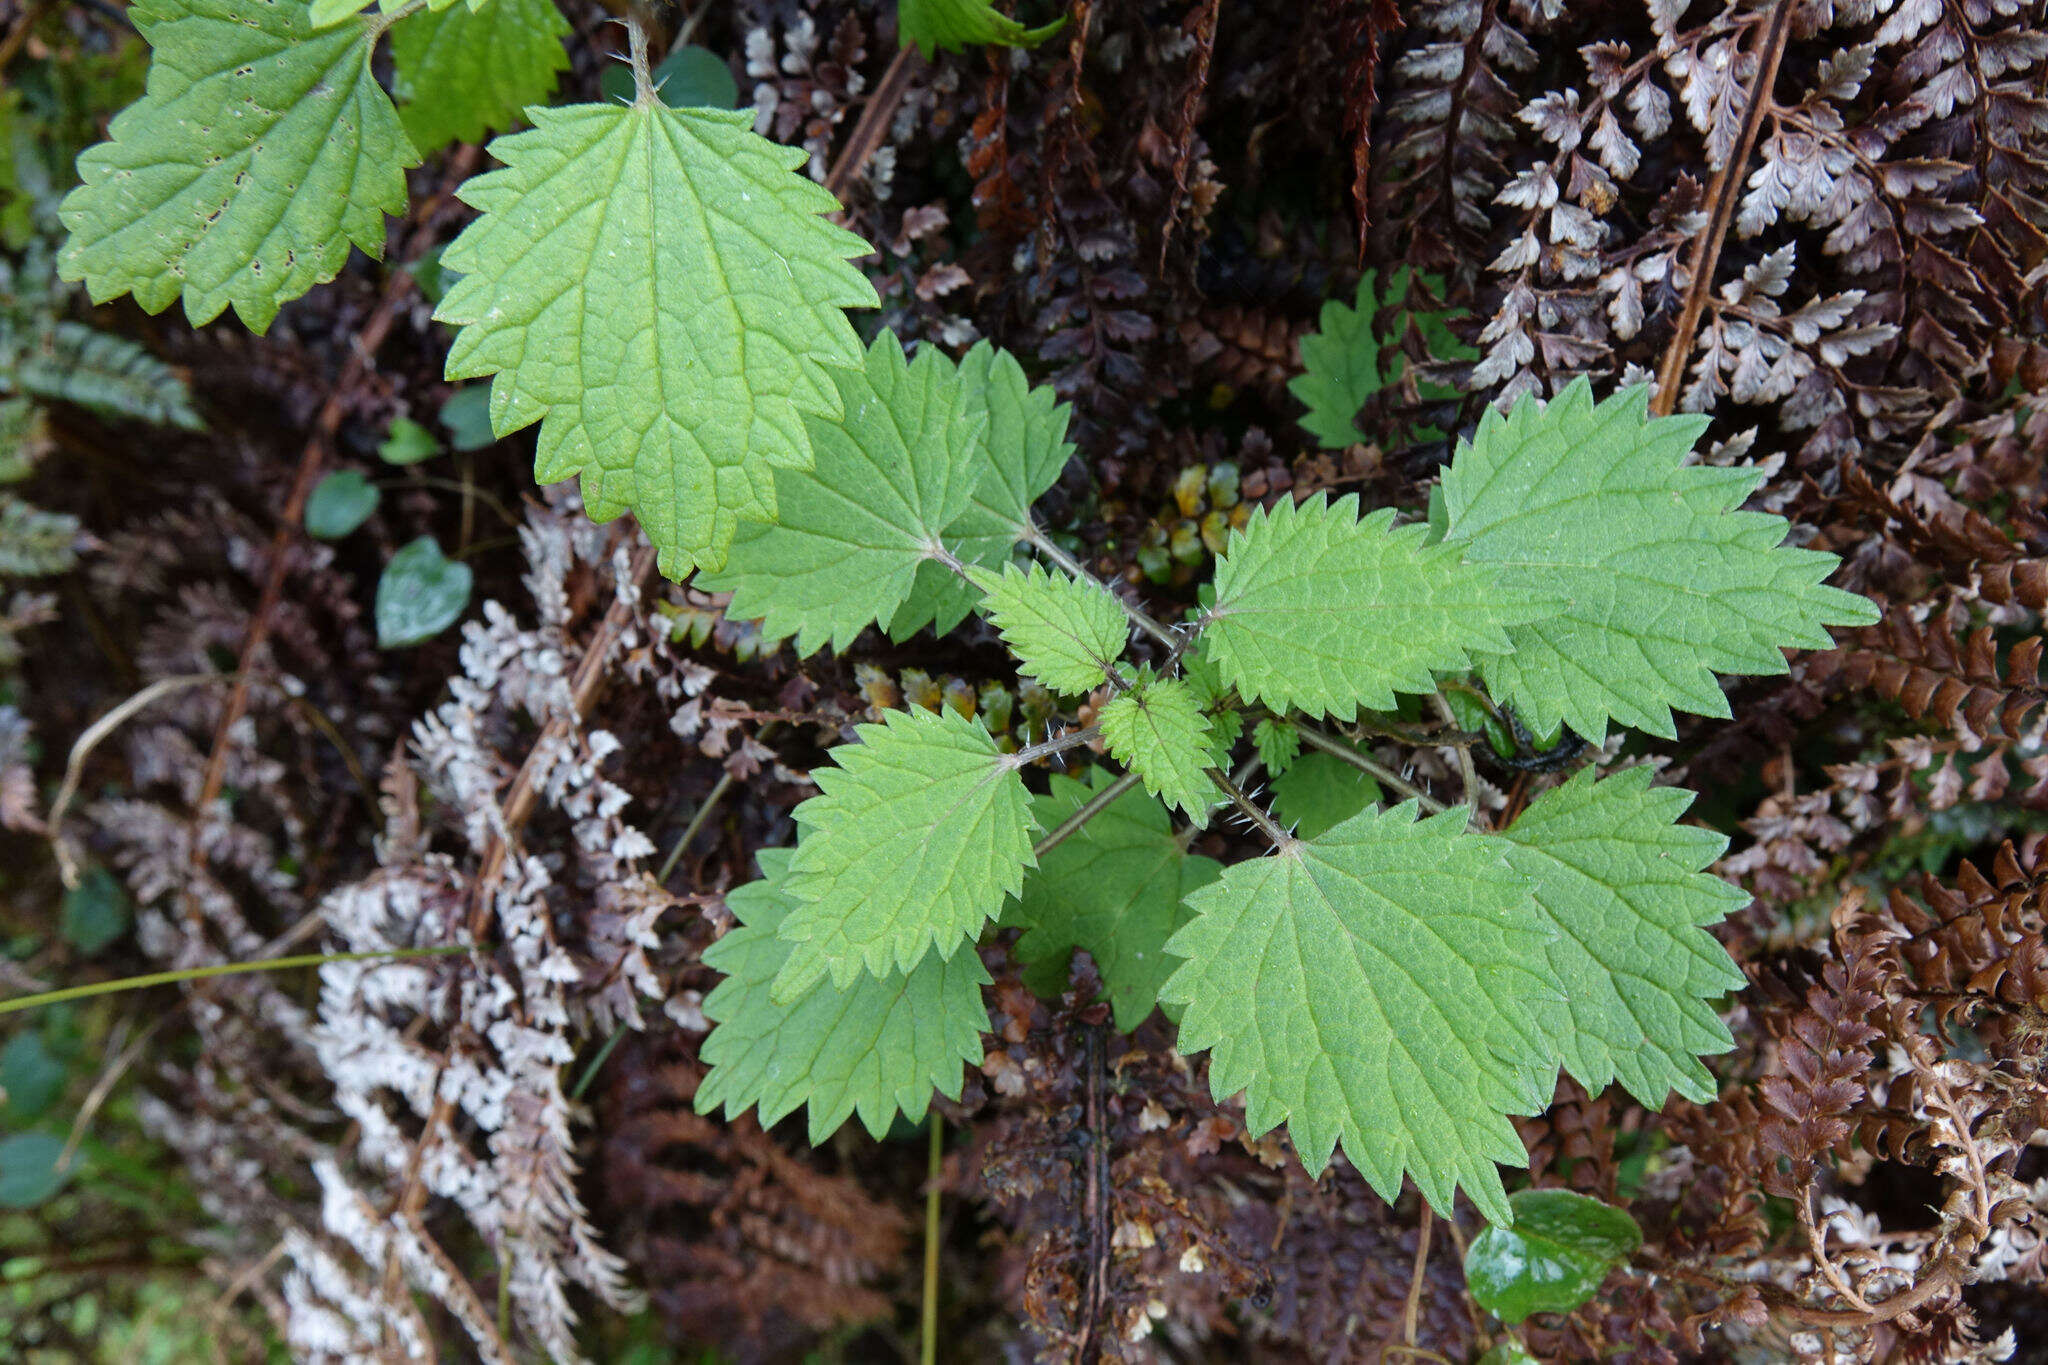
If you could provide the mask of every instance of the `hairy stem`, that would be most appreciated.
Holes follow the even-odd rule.
[[[1044,530],[1033,521],[1027,523],[1025,540],[1040,554],[1074,578],[1094,585],[1110,595],[1134,625],[1170,651],[1176,653],[1182,645],[1180,637],[1147,613],[1115,592],[1049,538]]]
[[[1278,849],[1284,849],[1296,841],[1289,833],[1277,825],[1268,814],[1247,796],[1232,779],[1219,768],[1211,767],[1205,770],[1211,780],[1222,790],[1236,808]]]
[[[652,106],[659,99],[651,75],[646,32],[636,11],[628,14],[622,21],[628,30],[630,59],[636,91],[635,105]]]
[[[1019,768],[1040,758],[1055,755],[1069,749],[1090,743],[1101,735],[1100,726],[1089,726],[1051,737],[1037,744],[1027,746],[1008,756],[1006,761],[1011,768]]]

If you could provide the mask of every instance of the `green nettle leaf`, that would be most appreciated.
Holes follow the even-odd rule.
[[[1868,625],[1879,619],[1869,601],[1822,583],[1839,561],[1833,554],[1784,546],[1788,524],[1778,516],[1736,510],[1763,478],[1761,470],[1685,464],[1706,417],[1649,417],[1647,388],[1629,389],[1595,405],[1588,382],[1580,378],[1548,404],[1524,399],[1505,417],[1490,410],[1442,478],[1450,544],[1472,562],[1499,566],[1511,580],[1548,583],[1565,599],[1557,613],[1510,625],[1511,648],[1494,650],[1482,667],[1494,695],[1512,704],[1533,733],[1548,734],[1561,722],[1597,743],[1612,720],[1668,738],[1675,736],[1672,708],[1723,718],[1731,713],[1714,673],[1783,674],[1785,647],[1829,648],[1828,625]]]
[[[808,468],[812,457],[803,414],[839,419],[841,402],[827,366],[860,367],[862,350],[843,309],[878,306],[873,287],[848,261],[871,250],[863,240],[823,219],[838,206],[832,195],[795,171],[807,155],[752,134],[752,111],[676,110],[653,102],[534,109],[535,129],[495,140],[490,150],[505,166],[467,182],[460,195],[481,214],[443,254],[444,268],[461,273],[434,315],[461,328],[446,362],[449,379],[494,375],[491,416],[500,436],[540,420],[536,476],[550,482],[580,474],[586,508],[599,520],[633,510],[659,551],[662,572],[679,579],[691,566],[719,567],[740,519],[775,517],[774,470]]]
[[[974,447],[985,419],[975,412],[955,365],[929,345],[908,363],[894,335],[884,330],[866,353],[864,368],[830,370],[843,421],[808,419],[816,462],[812,469],[775,471],[777,521],[742,523],[723,569],[699,573],[699,586],[734,594],[727,614],[737,619],[759,618],[767,637],[796,635],[798,652],[807,655],[828,645],[842,651],[867,625],[888,620],[910,595],[920,565],[940,541],[940,531],[965,508],[976,472],[959,454]]]
[[[1221,795],[1205,771],[1215,763],[1210,751],[1211,723],[1196,692],[1183,680],[1148,678],[1106,703],[1100,713],[1101,734],[1112,756],[1139,774],[1147,790],[1201,824]]]
[[[544,103],[554,90],[558,73],[570,65],[561,40],[571,30],[552,0],[496,0],[480,10],[460,4],[418,12],[396,23],[392,34],[393,94],[407,133],[421,153],[432,153],[451,142],[478,142],[490,131],[511,128],[529,105]]]
[[[360,527],[376,509],[381,499],[380,491],[359,471],[344,470],[329,473],[316,485],[305,504],[303,522],[307,534],[317,539],[334,540],[347,536]]]
[[[962,1093],[963,1065],[981,1062],[981,1034],[990,1026],[980,989],[991,980],[976,952],[962,951],[945,960],[929,954],[905,976],[859,976],[842,990],[822,980],[789,1004],[773,1003],[769,988],[792,950],[775,932],[800,902],[785,890],[790,850],[772,849],[758,853],[763,878],[730,892],[726,903],[741,923],[704,952],[703,961],[726,977],[703,1001],[703,1013],[716,1024],[700,1049],[708,1069],[694,1100],[700,1114],[724,1106],[730,1119],[753,1105],[764,1128],[806,1104],[809,1142],[819,1144],[855,1112],[876,1139],[885,1135],[899,1112],[914,1122],[923,1119],[934,1089],[955,1100]]]
[[[1178,963],[1163,950],[1167,939],[1190,917],[1183,897],[1221,876],[1222,865],[1211,858],[1188,854],[1165,809],[1155,800],[1135,790],[1125,793],[1043,856],[1025,881],[1021,902],[1004,920],[1025,927],[1016,947],[1026,983],[1042,995],[1055,996],[1066,989],[1072,950],[1085,949],[1097,965],[1120,1030],[1135,1030],[1157,1003],[1160,989]],[[1050,830],[1115,780],[1106,769],[1094,768],[1086,782],[1054,775],[1050,794],[1033,801],[1039,822]]]
[[[85,280],[95,303],[129,292],[146,311],[161,312],[183,293],[186,316],[196,326],[231,307],[253,331],[265,331],[282,303],[337,275],[352,245],[380,258],[386,214],[402,214],[406,201],[405,170],[420,162],[370,64],[380,24],[362,19],[316,33],[300,0],[144,0],[128,12],[154,50],[144,98],[113,119],[109,137],[77,160],[81,183],[59,207],[69,238],[59,260],[64,280]]]
[[[792,1001],[829,973],[833,986],[844,990],[863,970],[873,977],[908,972],[930,955],[949,960],[1001,912],[1006,898],[1019,894],[1037,827],[1022,778],[982,725],[949,710],[886,713],[883,723],[856,727],[862,742],[833,750],[837,765],[812,772],[821,792],[794,812],[801,834],[784,886],[801,903],[779,924],[779,937],[795,946],[771,988],[776,1002]]]
[[[1288,502],[1254,513],[1243,529],[1233,531],[1218,567],[1202,650],[1243,698],[1281,712],[1293,709],[1351,720],[1359,708],[1390,710],[1396,690],[1424,695],[1435,690],[1434,672],[1471,668],[1475,653],[1504,653],[1510,646],[1505,626],[1544,614],[1552,603],[1536,589],[1511,590],[1491,567],[1464,564],[1457,549],[1426,544],[1423,524],[1394,527],[1390,508],[1359,519],[1355,495],[1328,503],[1319,495],[1299,505]]]
[[[1518,1324],[1535,1312],[1568,1312],[1589,1300],[1612,1269],[1626,1261],[1641,1245],[1640,1228],[1627,1212],[1568,1190],[1520,1190],[1508,1200],[1513,1212],[1513,1227],[1494,1226],[1483,1230],[1467,1249],[1464,1266],[1471,1295],[1479,1305],[1509,1324]]]
[[[969,45],[994,45],[1034,47],[1058,32],[1066,22],[1063,18],[1032,30],[995,10],[990,0],[898,0],[898,27],[901,46],[918,48],[928,60],[939,51],[959,52]]]
[[[967,508],[944,529],[943,542],[964,565],[996,568],[1007,562],[1017,541],[1025,538],[1032,504],[1058,480],[1074,449],[1066,437],[1070,408],[1057,402],[1050,388],[1031,386],[1015,356],[982,340],[959,361],[959,372],[976,406],[987,413],[986,429],[975,459],[978,472]],[[927,625],[942,634],[951,630],[972,611],[981,593],[936,561],[921,566],[910,598],[890,622],[889,634],[900,642]]]
[[[468,605],[474,578],[468,564],[446,559],[432,535],[423,535],[399,550],[386,565],[377,588],[374,614],[380,648],[398,648],[421,643],[435,636],[459,619]]]
[[[1332,298],[1323,303],[1317,331],[1302,336],[1299,349],[1304,372],[1289,382],[1289,390],[1307,409],[1300,424],[1327,449],[1342,449],[1365,439],[1355,420],[1366,400],[1398,379],[1404,359],[1399,350],[1383,346],[1373,330],[1373,321],[1381,306],[1375,270],[1362,275],[1353,306]],[[1406,293],[1406,270],[1397,270],[1390,280],[1389,296]]]
[[[1546,1031],[1560,1042],[1565,1068],[1593,1094],[1617,1078],[1646,1106],[1661,1107],[1671,1089],[1699,1103],[1713,1099],[1716,1086],[1698,1056],[1726,1051],[1734,1042],[1707,1000],[1744,987],[1745,978],[1705,928],[1745,905],[1747,895],[1703,870],[1727,847],[1725,836],[1676,823],[1694,798],[1682,789],[1651,786],[1652,770],[1637,766],[1596,783],[1590,769],[1538,797],[1506,832],[1509,863],[1529,881],[1539,910],[1558,930],[1546,953],[1567,998],[1538,1008]]]
[[[1275,777],[1285,773],[1300,753],[1301,745],[1298,733],[1283,721],[1268,717],[1259,720],[1253,731],[1253,745],[1268,773]]]
[[[987,594],[983,609],[1018,658],[1018,670],[1055,691],[1071,695],[1083,694],[1102,684],[1126,647],[1129,625],[1120,604],[1101,586],[1050,573],[1035,564],[1022,571],[1011,563],[999,575],[979,569],[972,572],[975,584]]]
[[[1273,815],[1299,838],[1312,839],[1382,800],[1382,791],[1372,775],[1330,754],[1317,751],[1300,756],[1272,785]]]
[[[1244,1090],[1249,1131],[1260,1135],[1283,1120],[1307,1169],[1320,1172],[1340,1139],[1347,1157],[1383,1198],[1393,1200],[1406,1173],[1439,1212],[1447,1213],[1459,1185],[1490,1220],[1506,1222],[1509,1208],[1495,1163],[1523,1165],[1526,1153],[1506,1114],[1540,1112],[1552,1094],[1556,1061],[1537,1023],[1537,1007],[1558,991],[1542,967],[1547,931],[1499,840],[1467,832],[1465,808],[1418,822],[1413,802],[1389,811],[1366,811],[1314,839],[1228,868],[1220,880],[1188,897],[1196,917],[1167,943],[1168,952],[1186,958],[1161,995],[1185,1006],[1179,1045],[1184,1052],[1211,1049],[1210,1088],[1219,1099]]]

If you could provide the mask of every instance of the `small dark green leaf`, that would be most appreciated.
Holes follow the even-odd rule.
[[[62,1139],[46,1133],[20,1133],[0,1140],[0,1208],[25,1209],[41,1204],[59,1192],[68,1180],[71,1169],[59,1170],[57,1164],[65,1145]]]
[[[671,108],[710,107],[729,110],[738,107],[738,89],[726,60],[706,48],[692,45],[676,48],[651,73],[662,103]],[[635,94],[630,68],[613,64],[600,75],[600,90],[606,98],[630,104]]]
[[[389,464],[401,466],[419,463],[440,453],[441,443],[426,426],[409,418],[399,417],[392,422],[387,438],[378,448],[379,457]],[[455,406],[453,400],[443,409],[442,420],[448,421],[448,408]],[[485,423],[488,428],[488,414],[486,409]]]
[[[457,390],[444,404],[439,415],[440,424],[448,434],[450,444],[457,452],[477,451],[491,445],[497,440],[490,418],[490,386],[486,384],[466,386]]]
[[[62,932],[65,939],[83,955],[95,955],[127,932],[132,917],[128,895],[122,882],[105,868],[96,865],[87,869],[77,887],[66,893],[62,910]]]
[[[1515,1221],[1511,1228],[1489,1227],[1469,1246],[1464,1266],[1472,1299],[1507,1323],[1518,1324],[1534,1312],[1567,1312],[1588,1300],[1613,1268],[1628,1259],[1641,1244],[1640,1228],[1628,1213],[1585,1196],[1563,1190],[1523,1190],[1509,1199]]]
[[[380,579],[376,599],[376,624],[380,648],[397,648],[420,643],[437,635],[462,616],[471,595],[473,576],[467,564],[446,559],[432,536],[422,536],[395,553]]]
[[[41,1115],[62,1093],[68,1073],[62,1062],[49,1051],[39,1030],[29,1029],[12,1036],[0,1051],[0,1089],[5,1091],[5,1118],[11,1123],[26,1123]]]
[[[343,470],[327,474],[314,489],[307,501],[304,513],[304,527],[309,535],[321,540],[337,540],[350,534],[360,527],[377,508],[381,494],[360,471]]]
[[[1274,811],[1280,822],[1302,839],[1314,838],[1381,800],[1381,790],[1371,775],[1321,750],[1301,754],[1272,784]]]

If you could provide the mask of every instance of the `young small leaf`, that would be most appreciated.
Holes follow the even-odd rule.
[[[946,960],[965,947],[1022,887],[1036,828],[1023,780],[980,723],[947,711],[887,712],[882,723],[856,727],[862,743],[835,748],[836,765],[812,772],[821,792],[795,809],[801,836],[784,885],[801,903],[781,922],[777,933],[794,947],[772,986],[776,1002],[792,1001],[829,973],[834,987],[844,990],[864,971],[873,976],[907,973],[930,954]]]
[[[961,1094],[963,1064],[978,1064],[984,1055],[980,1036],[990,1025],[980,989],[991,980],[976,952],[962,951],[945,960],[929,954],[905,976],[858,977],[842,990],[823,980],[786,1006],[771,1001],[770,986],[792,950],[775,932],[799,902],[785,890],[790,851],[774,848],[758,853],[763,878],[730,892],[726,903],[741,923],[704,952],[703,961],[726,976],[703,1000],[703,1014],[716,1025],[702,1045],[700,1057],[710,1067],[694,1098],[699,1114],[724,1106],[729,1119],[753,1105],[764,1128],[803,1105],[808,1106],[808,1141],[818,1145],[856,1111],[872,1136],[882,1138],[899,1113],[914,1122],[922,1120],[934,1089],[955,1100]]]
[[[419,463],[440,453],[442,447],[430,430],[422,424],[408,417],[398,417],[393,420],[385,440],[378,445],[378,455],[387,465],[404,466]]]
[[[474,576],[467,564],[446,559],[432,535],[423,535],[399,550],[386,565],[376,591],[375,617],[379,648],[407,647],[431,639],[459,619],[468,605]]]
[[[1021,902],[1004,919],[1025,929],[1016,946],[1027,984],[1044,996],[1056,996],[1066,989],[1072,950],[1085,949],[1097,965],[1119,1029],[1133,1031],[1156,1006],[1160,989],[1177,964],[1163,949],[1168,938],[1190,917],[1182,898],[1219,877],[1223,867],[1213,859],[1187,853],[1164,807],[1135,789],[1118,798],[1046,854],[1025,881]],[[1085,782],[1055,774],[1049,795],[1033,801],[1039,822],[1050,830],[1115,779],[1098,766]]]
[[[415,13],[395,24],[392,34],[393,94],[408,136],[422,153],[432,153],[451,142],[478,142],[490,131],[511,128],[529,105],[544,103],[554,90],[558,73],[570,65],[561,40],[571,30],[552,0],[494,0],[478,10],[459,4]]]
[[[61,1169],[58,1164],[66,1144],[63,1138],[42,1132],[24,1132],[0,1138],[0,1209],[28,1209],[44,1203],[64,1188],[76,1167],[76,1160]]]
[[[661,102],[671,108],[707,107],[732,110],[738,103],[738,88],[726,59],[702,47],[687,45],[675,48],[650,73]],[[608,99],[630,104],[635,98],[634,78],[629,66],[612,65],[600,77],[600,92]]]
[[[1317,751],[1302,756],[1272,782],[1273,815],[1299,838],[1312,839],[1382,800],[1380,785],[1370,774],[1330,754]]]
[[[0,1093],[4,1093],[5,1103],[0,1115],[10,1126],[25,1124],[37,1118],[61,1097],[69,1074],[62,1061],[50,1052],[39,1030],[31,1028],[15,1033],[0,1050]]]
[[[1565,1068],[1592,1094],[1618,1078],[1645,1106],[1660,1107],[1672,1089],[1701,1104],[1713,1098],[1716,1086],[1698,1057],[1732,1048],[1731,1034],[1706,1001],[1747,984],[1725,950],[1703,929],[1745,905],[1748,896],[1704,870],[1727,847],[1725,836],[1676,823],[1694,797],[1682,789],[1651,786],[1651,769],[1637,766],[1596,783],[1590,768],[1537,798],[1506,832],[1509,863],[1530,882],[1538,909],[1558,930],[1546,953],[1567,998],[1539,1006],[1539,1019],[1560,1044]]]
[[[1194,690],[1178,679],[1145,678],[1132,689],[1110,700],[1102,709],[1100,719],[1103,738],[1112,756],[1139,774],[1147,790],[1170,805],[1180,808],[1199,826],[1221,796],[1205,771],[1215,763],[1210,751],[1211,724]]]
[[[795,171],[808,154],[753,135],[752,111],[680,110],[639,102],[533,110],[535,129],[496,140],[490,149],[506,166],[467,182],[460,195],[481,214],[444,253],[445,267],[463,274],[436,310],[435,318],[461,327],[446,362],[450,379],[495,375],[491,418],[500,436],[540,419],[536,475],[545,482],[581,474],[586,508],[599,520],[635,510],[669,576],[722,564],[739,519],[775,516],[774,469],[809,467],[812,458],[803,413],[837,419],[840,399],[826,367],[861,365],[860,344],[842,310],[878,305],[873,287],[847,260],[869,252],[866,242],[822,218],[839,206],[830,194]]]
[[[1511,589],[1494,570],[1461,563],[1458,550],[1425,544],[1425,526],[1393,527],[1391,509],[1358,519],[1355,495],[1327,504],[1320,495],[1298,505],[1288,502],[1255,513],[1243,530],[1234,530],[1219,565],[1202,650],[1243,698],[1282,712],[1292,709],[1351,720],[1359,709],[1390,710],[1396,690],[1420,694],[1435,690],[1433,672],[1468,669],[1476,652],[1503,652],[1510,647],[1504,627],[1547,613],[1553,602],[1536,588]]]
[[[1404,358],[1399,351],[1382,345],[1372,328],[1380,303],[1376,271],[1367,270],[1360,279],[1354,304],[1349,306],[1336,299],[1327,300],[1322,307],[1317,331],[1302,336],[1299,349],[1304,372],[1289,382],[1289,390],[1307,409],[1300,424],[1327,449],[1342,449],[1365,439],[1355,420],[1366,400],[1398,379]],[[1406,269],[1396,271],[1389,290],[1405,294]]]
[[[955,367],[935,347],[925,346],[907,363],[893,334],[884,330],[866,353],[864,368],[829,371],[846,418],[837,423],[807,418],[816,463],[810,470],[775,470],[777,520],[741,524],[724,568],[698,574],[699,586],[734,594],[727,613],[736,619],[759,618],[768,637],[796,635],[798,652],[806,655],[829,645],[841,651],[869,624],[890,619],[909,597],[920,566],[946,526],[965,508],[975,470],[960,457],[979,441],[981,421]]]
[[[1568,1312],[1589,1300],[1612,1269],[1626,1261],[1641,1245],[1641,1229],[1627,1212],[1571,1191],[1547,1189],[1519,1191],[1508,1200],[1513,1212],[1513,1227],[1492,1226],[1482,1231],[1467,1249],[1464,1266],[1471,1296],[1480,1306],[1510,1324],[1518,1324],[1535,1312]]]
[[[266,331],[281,304],[336,276],[352,245],[381,258],[386,214],[402,214],[406,201],[405,170],[420,160],[370,65],[378,24],[360,19],[317,33],[302,0],[143,0],[128,12],[154,50],[144,98],[113,119],[109,137],[77,160],[81,184],[63,200],[59,215],[70,235],[59,262],[64,280],[85,280],[95,303],[129,292],[149,312],[161,312],[183,293],[187,318],[196,326],[232,307],[252,331]]]
[[[323,477],[308,497],[303,514],[303,523],[307,534],[317,539],[334,540],[347,536],[362,525],[376,509],[381,499],[381,493],[359,470],[333,471]]]
[[[472,452],[493,445],[498,438],[491,417],[492,397],[490,385],[467,385],[457,389],[442,405],[437,416],[438,425],[447,433],[450,447],[458,452]]]
[[[898,29],[901,46],[918,48],[928,60],[940,51],[959,52],[969,45],[995,45],[1035,47],[1059,31],[1065,22],[1063,18],[1032,30],[995,10],[990,0],[898,0]]]
[[[1866,599],[1822,584],[1839,561],[1833,554],[1784,546],[1788,524],[1778,516],[1736,510],[1763,478],[1761,470],[1684,464],[1706,417],[1649,417],[1646,388],[1629,389],[1595,405],[1588,382],[1579,378],[1548,404],[1525,398],[1505,417],[1490,410],[1442,478],[1450,544],[1473,563],[1499,566],[1516,580],[1536,579],[1552,586],[1564,601],[1557,613],[1508,625],[1509,649],[1490,648],[1482,669],[1497,698],[1512,703],[1531,732],[1548,735],[1561,723],[1597,743],[1613,720],[1668,738],[1675,736],[1672,708],[1723,718],[1731,713],[1714,673],[1783,674],[1785,647],[1829,648],[1828,625],[1869,625],[1878,615]]]
[[[1283,721],[1268,717],[1260,720],[1254,728],[1253,743],[1263,765],[1271,776],[1276,778],[1285,773],[1300,753],[1301,745],[1298,733]]]
[[[105,868],[96,864],[85,870],[77,886],[67,891],[62,903],[61,930],[63,937],[83,956],[93,956],[109,946],[127,932],[133,918],[132,907],[124,883]]]
[[[1383,1199],[1396,1198],[1405,1173],[1439,1212],[1447,1213],[1460,1185],[1490,1220],[1507,1221],[1507,1200],[1494,1162],[1521,1166],[1527,1157],[1507,1114],[1539,1112],[1552,1095],[1556,1058],[1539,1032],[1535,1007],[1557,991],[1540,964],[1547,933],[1499,840],[1467,832],[1463,807],[1419,822],[1412,802],[1390,811],[1366,811],[1316,838],[1227,868],[1220,880],[1188,897],[1196,917],[1169,940],[1167,951],[1185,959],[1161,995],[1185,1006],[1179,1045],[1184,1052],[1213,1048],[1209,1085],[1218,1099],[1245,1090],[1247,1123],[1255,1136],[1284,1121],[1307,1169],[1320,1172],[1337,1144]]]
[[[987,595],[983,608],[1018,658],[1018,670],[1058,692],[1079,696],[1102,684],[1124,650],[1130,627],[1121,607],[1104,588],[1059,574],[1054,576],[1035,564],[1023,572],[1011,564],[999,575],[981,569],[973,572],[974,581]]]
[[[960,377],[977,409],[987,412],[986,429],[974,462],[978,471],[967,508],[944,529],[943,541],[963,564],[995,569],[1008,561],[1016,542],[1025,537],[1032,504],[1056,482],[1074,450],[1066,435],[1070,407],[1057,403],[1050,387],[1032,387],[1014,356],[983,341],[976,344],[959,363]],[[940,634],[952,630],[974,607],[981,594],[938,562],[921,565],[911,596],[889,624],[889,635],[900,641],[929,625]]]

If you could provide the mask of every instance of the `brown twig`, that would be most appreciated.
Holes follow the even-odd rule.
[[[1418,1237],[1410,1283],[1403,1311],[1403,1342],[1412,1348],[1416,1343],[1421,1296],[1425,1280],[1434,1224],[1434,1211],[1425,1200],[1422,1205]]]
[[[1674,410],[1692,347],[1711,292],[1719,256],[1741,198],[1744,175],[1772,95],[1797,5],[1791,0],[1777,0],[1768,19],[1738,139],[1727,161],[1715,172],[1708,194],[1711,210],[1708,225],[1696,242],[1684,304],[1675,332],[1662,357],[1650,406],[1654,415],[1669,416]]]
[[[829,168],[824,185],[843,204],[850,186],[882,144],[888,127],[909,86],[925,69],[925,62],[913,47],[902,46],[869,98],[846,143]]]
[[[218,799],[224,782],[231,735],[246,710],[254,664],[269,637],[281,597],[289,561],[286,551],[300,527],[304,507],[329,457],[334,438],[357,390],[365,377],[415,282],[409,271],[390,270],[378,305],[354,340],[349,359],[316,416],[268,552],[268,571],[239,656],[233,687],[214,734],[195,811],[203,813]],[[479,156],[479,148],[465,144],[450,157],[442,189],[421,208],[418,224],[402,249],[404,259],[414,259],[431,245],[434,218],[460,182],[467,179]],[[204,865],[206,840],[193,840],[194,865]]]

